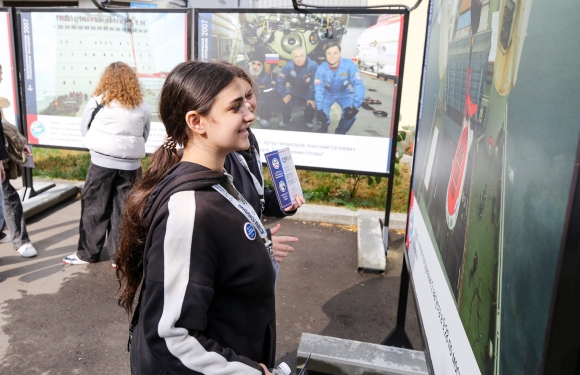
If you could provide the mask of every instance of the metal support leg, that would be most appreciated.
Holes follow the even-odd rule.
[[[401,273],[401,279],[398,304],[396,326],[383,341],[381,344],[384,345],[408,349],[413,349],[412,345],[405,331],[405,326],[407,305],[409,285],[409,274],[405,260],[403,257],[403,265]]]
[[[32,169],[30,168],[22,168],[22,175],[23,185],[25,189],[22,199],[23,201],[33,197],[37,195],[38,193],[34,190],[33,186],[33,182]]]

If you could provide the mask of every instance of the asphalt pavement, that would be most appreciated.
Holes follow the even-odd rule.
[[[119,286],[104,250],[101,262],[83,266],[62,265],[62,257],[76,250],[80,212],[80,195],[27,220],[27,226],[32,241],[38,251],[36,258],[22,258],[9,243],[0,244],[0,374],[18,375],[23,374],[129,374],[129,356],[126,351],[128,318],[115,301]],[[280,221],[282,225],[281,235],[293,235],[300,238],[293,253],[282,264],[277,289],[277,360],[286,362],[295,369],[297,348],[303,332],[374,343],[380,343],[395,326],[403,246],[403,231],[390,230],[391,248],[387,257],[387,268],[384,274],[360,273],[357,269],[357,235],[355,226],[284,219],[278,220],[266,219],[265,224],[269,227]],[[415,350],[423,350],[413,299],[410,293],[407,314],[406,331]]]

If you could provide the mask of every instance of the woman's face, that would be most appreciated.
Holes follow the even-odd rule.
[[[251,85],[246,80],[242,79],[241,80],[244,87],[244,88],[246,103],[248,107],[252,113],[255,113],[257,104],[256,97],[254,93]]]
[[[246,90],[242,79],[236,79],[220,92],[215,99],[210,112],[203,120],[203,121],[209,124],[205,128],[208,141],[220,152],[226,154],[233,151],[246,150],[250,147],[248,129],[255,117],[246,104]]]

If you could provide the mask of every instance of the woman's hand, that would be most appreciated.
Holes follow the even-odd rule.
[[[293,211],[297,209],[307,202],[305,201],[303,196],[297,194],[295,197],[295,203],[291,206],[285,209],[285,211]]]
[[[297,242],[300,240],[296,237],[282,236],[274,236],[280,229],[282,225],[278,224],[270,230],[272,235],[272,243],[273,243],[272,247],[275,259],[279,262],[282,262],[290,253],[294,251],[294,248],[284,243],[289,242]]]
[[[264,364],[260,363],[259,365],[263,367],[265,374],[266,375],[272,375],[272,374],[267,368]]]

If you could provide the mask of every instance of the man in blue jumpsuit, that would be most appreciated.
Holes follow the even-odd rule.
[[[270,75],[264,68],[264,55],[261,55],[262,59],[257,55],[249,55],[249,64],[248,71],[254,82],[256,92],[255,92],[258,102],[258,108],[257,106],[258,115],[255,120],[264,127],[268,127],[273,112],[278,106],[278,95],[276,91]]]
[[[337,134],[346,134],[355,122],[358,111],[363,102],[366,89],[363,83],[360,71],[354,62],[345,58],[341,58],[341,48],[339,44],[335,42],[330,42],[324,46],[327,61],[321,64],[317,70],[314,83],[315,98],[319,121],[322,120],[322,126],[319,132],[326,133],[330,124],[330,108],[334,103],[338,103],[342,109],[341,117],[335,132]]]
[[[278,126],[283,127],[290,123],[292,107],[294,104],[304,106],[304,114],[303,118],[304,122],[309,129],[313,128],[313,120],[315,113],[314,91],[313,82],[318,65],[306,55],[305,48],[298,47],[292,51],[292,56],[293,60],[286,63],[282,68],[277,77],[277,90],[282,100],[282,120]]]

